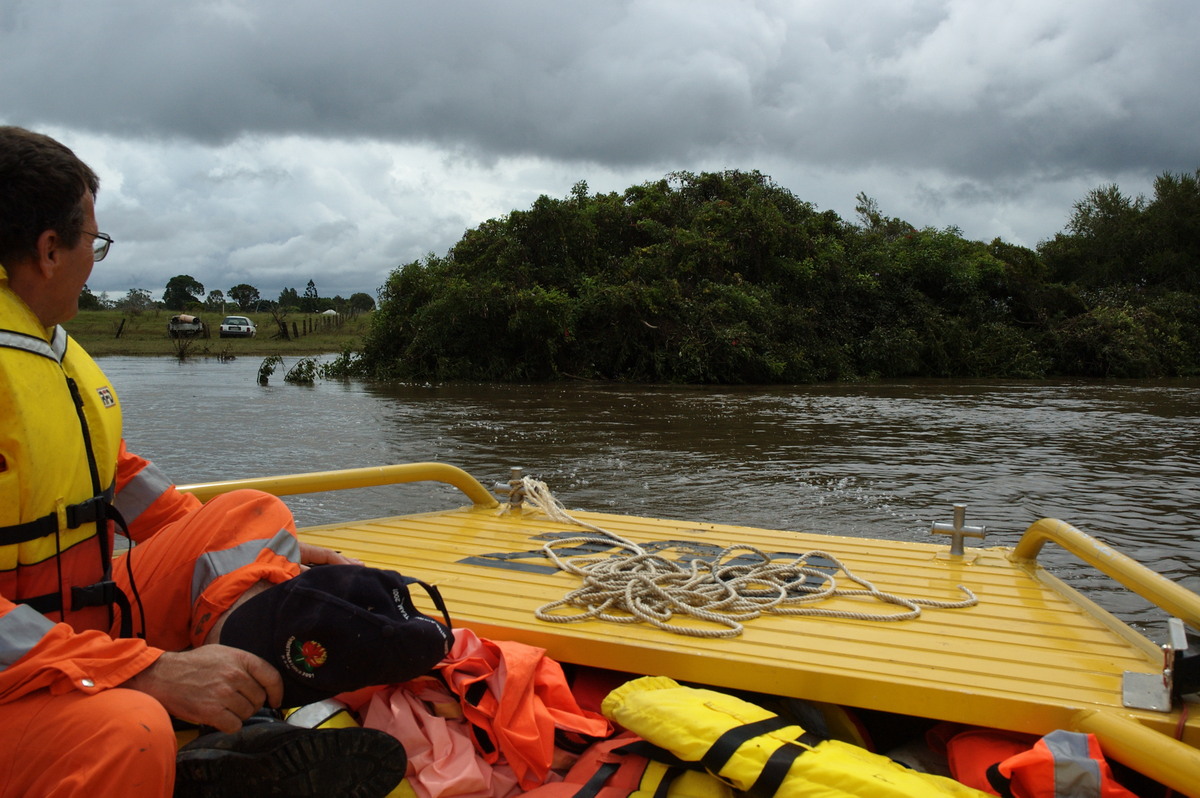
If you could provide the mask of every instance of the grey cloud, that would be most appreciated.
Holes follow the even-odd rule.
[[[174,0],[11,0],[0,6],[0,120],[63,133],[103,174],[100,210],[122,244],[95,279],[113,287],[144,279],[155,290],[174,274],[188,273],[221,289],[263,274],[264,295],[314,279],[327,294],[375,289],[393,266],[451,246],[465,228],[586,179],[594,190],[617,190],[676,169],[759,168],[807,200],[851,218],[856,192],[868,191],[887,212],[919,225],[960,226],[972,237],[1006,236],[1029,246],[1059,230],[1072,202],[1098,183],[1120,181],[1128,193],[1142,192],[1156,173],[1200,167],[1200,87],[1194,33],[1200,26],[1200,7],[1188,0],[1070,2],[1066,0],[810,0],[625,0],[598,3],[468,0],[436,4],[387,0]]]
[[[1092,3],[1085,15],[1073,3],[846,3],[460,2],[449,4],[346,2],[165,3],[141,0],[109,5],[21,0],[0,41],[7,55],[0,105],[10,114],[119,134],[226,143],[245,133],[459,143],[491,157],[523,154],[626,166],[704,155],[746,155],[761,151],[843,162],[865,159],[946,165],[965,174],[988,176],[1072,158],[1077,165],[1177,163],[1195,154],[1192,144],[1160,133],[1160,125],[1194,125],[1200,112],[1190,36],[1200,13],[1190,2]],[[79,60],[69,61],[37,40],[56,31],[79,44]]]

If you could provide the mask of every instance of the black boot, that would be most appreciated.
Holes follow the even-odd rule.
[[[305,729],[282,722],[265,722],[246,726],[235,734],[213,733],[202,736],[182,747],[178,752],[175,791],[176,798],[233,798],[237,796],[278,796],[325,798],[383,798],[400,783],[405,773],[408,759],[400,742],[383,731],[359,728]]]

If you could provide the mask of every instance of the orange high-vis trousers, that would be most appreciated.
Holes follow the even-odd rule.
[[[291,512],[278,498],[255,491],[238,491],[215,498],[196,511],[166,527],[114,563],[113,578],[131,600],[134,632],[145,630],[148,645],[176,651],[200,645],[217,619],[249,588],[260,581],[279,583],[299,573],[299,554]],[[173,788],[176,742],[169,715],[156,700],[145,694],[117,687],[89,695],[73,690],[58,694],[44,688],[0,706],[0,798],[32,798],[36,796],[171,796]],[[118,634],[119,616],[109,633]],[[134,575],[131,586],[125,556]]]

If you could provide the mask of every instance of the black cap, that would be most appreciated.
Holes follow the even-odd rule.
[[[452,644],[449,616],[436,589],[418,580],[395,572],[355,565],[316,566],[287,581],[270,587],[231,611],[221,631],[219,643],[250,651],[277,668],[284,679],[283,707],[301,706],[367,686],[399,683],[427,673],[446,656]],[[427,616],[414,607],[408,586],[415,583],[427,590],[445,619],[445,624]]]

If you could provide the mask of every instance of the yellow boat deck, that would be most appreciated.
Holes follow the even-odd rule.
[[[1042,734],[1060,728],[1096,732],[1111,754],[1140,768],[1172,750],[1180,759],[1167,767],[1200,775],[1200,713],[1129,708],[1124,705],[1125,672],[1144,673],[1151,682],[1161,674],[1164,654],[1158,647],[1037,565],[1038,540],[1014,558],[1012,549],[967,548],[964,557],[950,557],[948,544],[899,542],[582,512],[571,515],[674,558],[709,553],[737,543],[779,553],[827,552],[880,590],[905,597],[954,602],[963,599],[957,585],[967,586],[979,599],[975,606],[951,609],[924,608],[919,618],[892,622],[839,618],[766,615],[747,621],[742,635],[718,639],[683,636],[652,627],[591,620],[577,623],[551,623],[535,618],[535,610],[579,587],[580,577],[557,570],[539,551],[548,538],[586,533],[529,508],[501,514],[477,484],[463,487],[476,504],[440,512],[332,524],[300,530],[304,540],[340,550],[373,566],[395,569],[438,586],[456,623],[488,638],[515,640],[544,648],[556,660],[851,706]],[[1195,626],[1193,595],[1164,580],[1148,595]],[[862,598],[832,598],[820,607],[891,614],[903,609]],[[1062,528],[1091,542],[1089,556],[1102,565],[1124,557],[1061,523]],[[243,480],[228,487],[252,486],[282,494],[300,492],[294,485]],[[1059,540],[1057,522],[1044,522],[1049,539]],[[216,486],[193,486],[201,496],[216,492]],[[1166,783],[1185,777],[1168,771]],[[1130,561],[1115,566],[1140,568]]]

